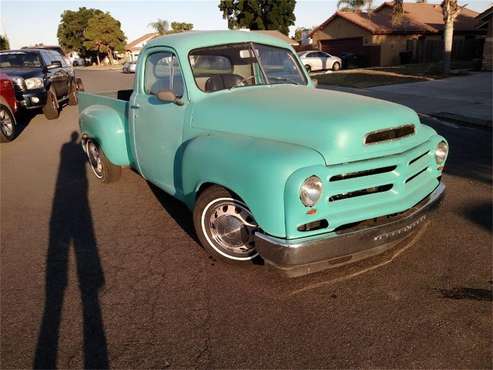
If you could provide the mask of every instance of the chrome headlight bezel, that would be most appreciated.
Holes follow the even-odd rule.
[[[24,80],[25,85],[28,90],[38,89],[44,87],[43,79],[38,77],[33,77]]]
[[[320,178],[316,175],[312,175],[306,179],[300,187],[299,196],[300,200],[305,207],[313,207],[320,199],[322,194],[323,188],[323,184]]]
[[[435,151],[435,160],[438,165],[443,165],[447,158],[448,157],[449,147],[447,142],[442,140],[438,143],[436,148]]]

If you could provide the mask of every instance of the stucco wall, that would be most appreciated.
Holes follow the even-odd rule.
[[[482,68],[485,70],[492,71],[493,69],[493,19],[491,16],[488,23],[488,32],[485,41],[483,52],[483,57]]]
[[[340,18],[336,18],[326,27],[322,30],[315,31],[312,36],[313,44],[319,46],[319,41],[333,39],[344,38],[363,37],[363,42],[370,42],[371,38],[371,33],[363,29],[344,19]]]
[[[388,66],[400,64],[400,53],[407,50],[407,41],[418,38],[414,35],[374,35],[372,42],[377,45],[381,45],[381,56],[380,60],[382,66]]]

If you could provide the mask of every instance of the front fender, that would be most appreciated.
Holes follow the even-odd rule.
[[[110,162],[119,166],[131,166],[129,152],[127,141],[127,135],[124,123],[119,114],[113,109],[107,106],[94,104],[87,107],[80,114],[79,122],[81,133],[86,136],[95,140],[99,145]]]
[[[287,180],[291,174],[299,168],[314,165],[324,165],[324,160],[320,154],[312,149],[297,145],[237,135],[225,134],[215,134],[208,136],[198,136],[184,143],[177,158],[182,165],[177,166],[175,183],[183,189],[184,200],[190,208],[193,208],[198,191],[203,183],[212,183],[220,185],[234,192],[247,204],[260,227],[268,234],[278,237],[285,237],[286,233],[284,214],[284,188]]]

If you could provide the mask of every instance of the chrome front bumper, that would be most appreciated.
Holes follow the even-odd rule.
[[[384,252],[402,242],[409,239],[425,226],[442,199],[446,187],[441,183],[434,191],[422,201],[409,210],[397,216],[389,218],[388,222],[380,223],[376,225],[351,229],[340,232],[333,232],[306,238],[290,240],[272,237],[256,232],[256,249],[268,265],[272,265],[292,277],[304,275],[337,266],[358,261]]]

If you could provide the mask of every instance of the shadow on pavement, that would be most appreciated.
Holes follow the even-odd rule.
[[[79,288],[81,296],[83,315],[83,334],[84,368],[109,368],[107,345],[98,294],[99,290],[104,284],[104,278],[97,247],[87,195],[88,184],[86,176],[86,159],[78,141],[79,133],[73,132],[69,141],[62,146],[60,162],[52,208],[46,266],[45,306],[34,359],[34,368],[56,368],[60,326],[64,294],[68,281],[69,248],[72,242],[75,254]]]
[[[486,202],[482,203],[469,205],[461,211],[464,216],[472,222],[482,227],[486,230],[492,233],[493,225],[493,221],[492,217],[493,209],[493,204]]]

